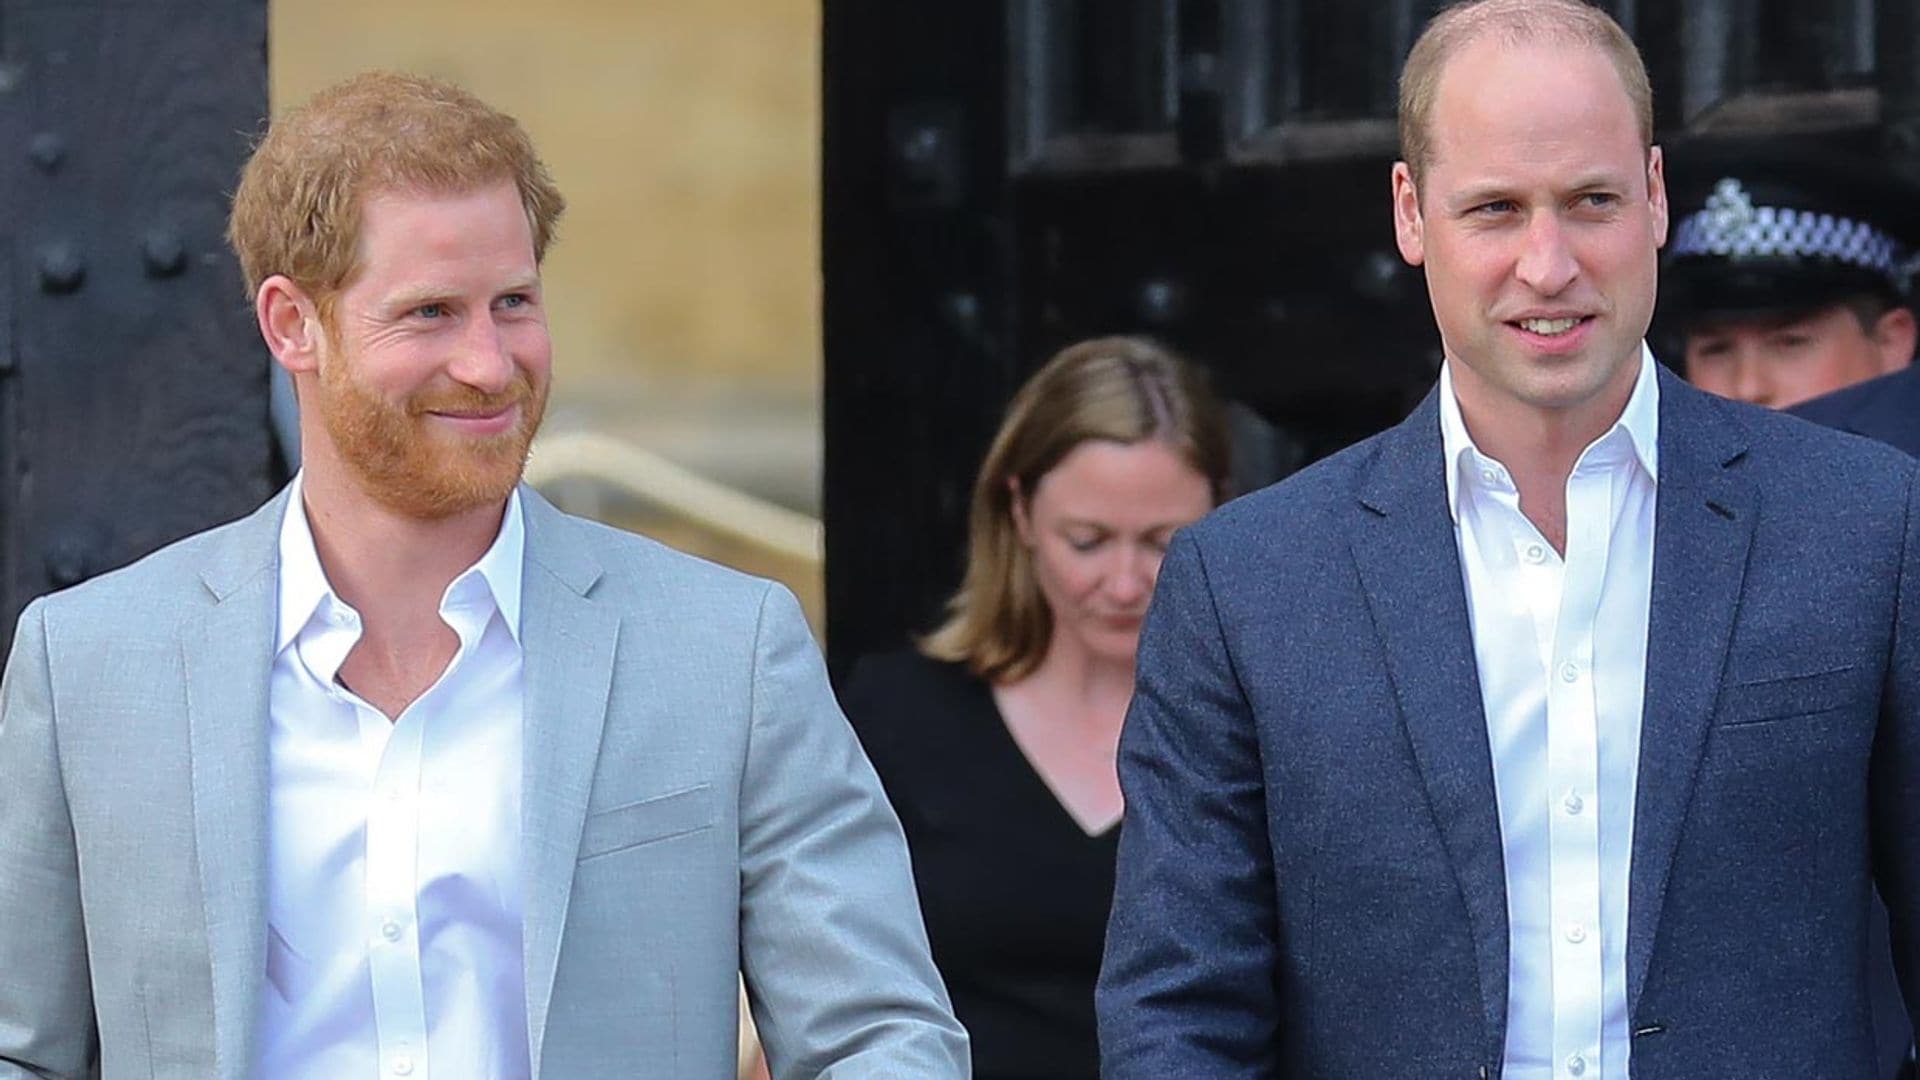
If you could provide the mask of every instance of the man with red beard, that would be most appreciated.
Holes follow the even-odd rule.
[[[298,392],[304,463],[290,487],[256,513],[26,609],[0,693],[0,1076],[509,1078],[726,1075],[735,1069],[736,974],[744,974],[774,1076],[966,1077],[967,1045],[930,961],[899,827],[835,703],[795,602],[787,591],[558,512],[519,481],[548,396],[551,356],[539,268],[564,203],[519,125],[461,90],[423,78],[373,73],[330,88],[274,124],[241,176],[230,227],[264,340]]]

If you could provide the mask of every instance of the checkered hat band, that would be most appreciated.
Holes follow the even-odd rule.
[[[1734,217],[1710,209],[1697,212],[1680,221],[1670,246],[1670,256],[1709,255],[1723,257],[1793,257],[1826,259],[1895,277],[1909,273],[1909,253],[1892,236],[1867,224],[1843,217],[1776,207],[1754,207],[1750,213]]]

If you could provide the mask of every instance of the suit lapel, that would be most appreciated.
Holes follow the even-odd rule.
[[[1756,517],[1754,492],[1735,466],[1745,454],[1745,439],[1716,402],[1662,371],[1660,392],[1659,469],[1644,700],[1631,857],[1627,951],[1629,1008],[1636,1004],[1643,988],[1677,841],[1693,792],[1696,773],[1725,664]]]
[[[1490,750],[1456,542],[1447,504],[1436,390],[1407,420],[1384,436],[1359,490],[1362,506],[1350,538],[1369,610],[1380,637],[1410,744],[1466,905],[1475,945],[1489,1053],[1497,1058],[1504,1037],[1508,965],[1508,933],[1504,868]]]
[[[567,519],[529,489],[522,488],[527,537],[523,576],[523,646],[525,681],[522,811],[525,973],[531,1058],[537,1074],[573,880],[575,863],[605,719],[620,622],[618,612],[592,599],[591,592],[603,570],[571,535]]]
[[[266,966],[266,836],[269,706],[268,694],[277,599],[276,577],[278,529],[288,499],[284,491],[221,539],[201,576],[212,603],[185,622],[182,643],[188,717],[194,830],[212,982],[216,1075],[223,1080],[241,1080],[250,1069],[255,1008]]]

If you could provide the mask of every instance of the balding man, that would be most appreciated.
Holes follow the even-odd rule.
[[[1413,48],[1401,81],[1402,161],[1393,168],[1393,217],[1402,256],[1423,269],[1446,358],[1437,388],[1406,422],[1184,530],[1167,553],[1139,652],[1137,690],[1119,752],[1126,813],[1099,1006],[1104,1075],[1115,1080],[1232,1076],[1588,1080],[1873,1076],[1866,969],[1869,893],[1880,881],[1909,980],[1920,975],[1920,855],[1920,529],[1913,461],[1889,449],[1706,394],[1661,371],[1644,344],[1669,217],[1645,71],[1631,42],[1601,10],[1575,0],[1477,0],[1438,15]]]

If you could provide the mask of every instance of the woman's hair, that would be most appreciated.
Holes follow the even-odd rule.
[[[1043,477],[1077,446],[1092,439],[1128,444],[1154,439],[1173,449],[1208,482],[1216,505],[1228,495],[1230,461],[1229,440],[1222,412],[1201,371],[1154,342],[1132,337],[1108,337],[1079,342],[1057,353],[1015,394],[976,480],[970,505],[967,565],[962,585],[949,601],[944,624],[919,641],[921,651],[933,658],[967,664],[971,671],[990,682],[1015,681],[1031,673],[1045,655],[1053,630],[1052,614],[1035,580],[1029,551],[1021,541],[1014,516],[1015,491],[1029,499]]]

